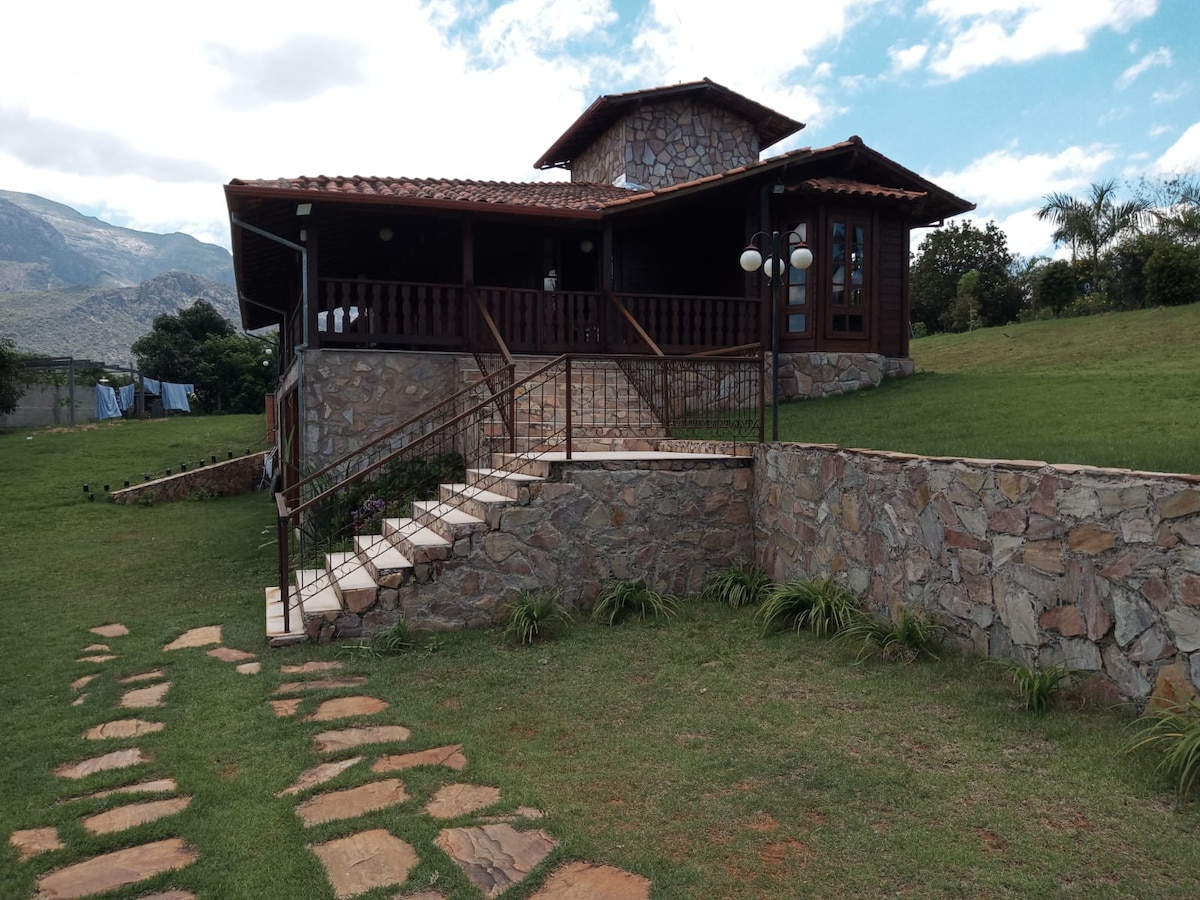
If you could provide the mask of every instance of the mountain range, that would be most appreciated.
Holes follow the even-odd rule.
[[[21,351],[42,355],[83,357],[118,364],[130,360],[130,345],[149,330],[157,314],[175,312],[200,298],[207,300],[235,325],[239,324],[231,255],[223,248],[180,233],[164,235],[122,228],[82,214],[68,206],[34,195],[0,190],[0,338],[12,338]]]

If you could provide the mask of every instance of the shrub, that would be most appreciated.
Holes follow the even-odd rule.
[[[1200,701],[1193,699],[1185,705],[1176,705],[1150,711],[1141,719],[1143,723],[1126,748],[1126,752],[1132,752],[1144,747],[1152,748],[1162,754],[1155,771],[1172,779],[1179,801],[1185,799],[1200,776]]]
[[[1167,306],[1188,304],[1200,300],[1200,249],[1179,244],[1162,242],[1155,249],[1145,264],[1144,273],[1147,302],[1154,306]]]
[[[1058,260],[1048,263],[1042,267],[1035,279],[1033,289],[1035,305],[1039,310],[1052,309],[1055,315],[1061,314],[1072,302],[1077,294],[1077,286],[1075,277],[1071,264],[1064,260]]]
[[[504,636],[522,645],[532,644],[536,641],[550,639],[571,623],[571,616],[562,606],[559,592],[545,591],[526,592],[506,608]]]
[[[713,601],[736,608],[758,604],[772,583],[764,571],[760,566],[736,563],[712,577],[701,594],[702,599]]]
[[[1056,692],[1065,680],[1076,674],[1076,670],[1066,666],[1052,666],[1041,670],[1012,660],[995,660],[991,663],[1006,670],[1011,677],[1016,687],[1023,706],[1026,710],[1040,714],[1045,712],[1050,705]]]
[[[368,639],[341,644],[337,653],[342,656],[354,656],[358,658],[379,659],[386,655],[398,655],[408,652],[414,648],[415,644],[407,621],[400,619],[392,626]]]
[[[938,659],[936,652],[944,637],[944,629],[939,625],[918,614],[903,608],[896,618],[884,621],[878,620],[866,615],[861,615],[842,632],[842,638],[851,643],[857,642],[859,646],[857,661],[861,662],[869,656],[875,656],[888,661],[911,662],[921,658]]]
[[[767,588],[764,599],[756,614],[756,619],[762,627],[764,635],[784,629],[802,630],[807,627],[816,634],[822,635],[840,632],[854,622],[859,614],[857,598],[831,578],[818,581],[795,580]]]
[[[647,585],[643,578],[635,581],[625,581],[613,582],[605,586],[598,597],[591,614],[593,621],[612,626],[632,616],[642,619],[675,616],[676,599],[659,592]]]

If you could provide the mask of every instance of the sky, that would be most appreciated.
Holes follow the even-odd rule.
[[[229,224],[221,186],[230,180],[325,175],[437,177],[516,181],[566,178],[567,172],[533,170],[533,163],[598,95],[709,78],[806,124],[807,128],[764,152],[767,157],[801,146],[822,147],[858,134],[869,146],[979,206],[971,219],[998,222],[1015,253],[1052,255],[1051,227],[1033,213],[1053,191],[1082,196],[1092,183],[1114,178],[1121,183],[1200,171],[1200,0],[763,0],[737,5],[704,0],[576,0],[206,1],[202,3],[39,1],[6,7],[0,38],[0,189],[39,194],[118,225],[154,232],[184,232],[228,248]]]

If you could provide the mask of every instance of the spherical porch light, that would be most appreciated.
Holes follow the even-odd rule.
[[[758,270],[762,265],[763,259],[759,250],[751,244],[745,248],[740,257],[740,264],[742,269],[747,272],[753,272]]]
[[[793,268],[800,270],[807,270],[811,265],[813,261],[813,255],[810,249],[806,246],[802,244],[794,248],[790,256],[790,263]]]

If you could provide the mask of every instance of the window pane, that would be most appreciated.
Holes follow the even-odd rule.
[[[788,316],[787,328],[788,332],[804,332],[806,329],[806,314],[793,314]]]
[[[807,300],[806,286],[803,284],[792,284],[789,289],[788,300],[789,305],[804,305]]]

